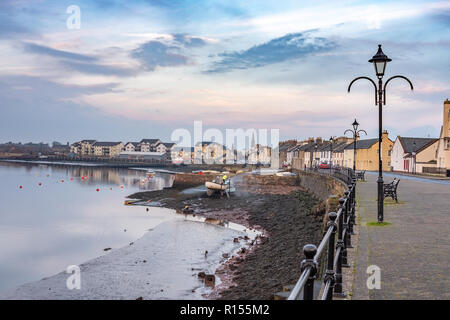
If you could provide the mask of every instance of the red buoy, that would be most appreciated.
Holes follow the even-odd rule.
[[[24,187],[20,186],[19,185],[19,189],[22,189]]]
[[[40,186],[43,184],[40,182],[37,184]]]
[[[64,183],[64,179],[62,179],[61,182]]]
[[[97,187],[96,191],[99,192],[99,189]]]

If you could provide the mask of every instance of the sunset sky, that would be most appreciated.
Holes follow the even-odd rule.
[[[412,93],[406,82],[397,79],[389,84],[383,122],[393,140],[397,135],[438,137],[442,121],[442,103],[450,94],[450,3],[445,1],[308,1],[222,0],[218,1],[160,0],[121,1],[117,0],[1,0],[0,7],[0,142],[16,141],[73,142],[82,139],[117,141],[138,141],[142,138],[158,138],[169,141],[171,133],[176,128],[193,129],[193,120],[201,120],[205,128],[251,128],[280,129],[280,137],[302,139],[312,136],[342,135],[356,117],[370,137],[376,137],[378,122],[372,87],[368,82],[356,83],[348,95],[347,86],[353,78],[364,75],[375,78],[373,66],[367,62],[376,52],[378,43],[383,44],[383,50],[393,61],[387,66],[386,77],[399,74],[409,77],[416,88]],[[70,15],[66,11],[70,5],[78,5],[81,11],[81,29],[69,29],[66,22]]]

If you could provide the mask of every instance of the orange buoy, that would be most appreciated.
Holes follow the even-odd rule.
[[[71,176],[70,181],[73,181],[73,177],[72,178]]]

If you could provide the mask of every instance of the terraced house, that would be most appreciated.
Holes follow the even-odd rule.
[[[121,142],[96,142],[93,144],[94,156],[101,157],[119,157],[123,147],[123,143]]]
[[[71,153],[73,153],[78,156],[83,157],[97,156],[100,157],[118,157],[123,147],[123,142],[104,142],[93,140],[82,140],[71,145],[70,149]]]
[[[140,152],[156,152],[156,149],[159,144],[163,142],[159,139],[143,139],[139,142],[138,147]]]
[[[436,155],[439,139],[433,138],[424,138],[404,137],[398,136],[396,139],[393,147],[391,159],[393,171],[412,173],[422,173],[430,170],[426,168],[436,168]]]
[[[377,137],[372,139],[368,139],[358,140],[356,143],[356,170],[363,170],[374,171],[378,170],[379,163],[378,162],[378,141]],[[388,132],[385,130],[382,134],[382,167],[383,171],[391,171],[391,155],[394,143],[388,136]],[[351,168],[353,167],[353,157],[354,159],[353,143],[349,143],[344,150],[344,166]]]

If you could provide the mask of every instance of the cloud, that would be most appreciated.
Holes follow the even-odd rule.
[[[71,61],[62,61],[61,63],[66,66],[75,71],[87,74],[94,74],[98,75],[111,76],[126,77],[135,75],[139,72],[137,70],[130,68],[125,68],[106,65],[79,62]]]
[[[48,56],[56,59],[58,63],[71,70],[87,74],[92,74],[110,76],[126,77],[136,75],[138,71],[134,69],[130,68],[118,67],[99,63],[101,58],[95,56],[75,53],[56,49],[32,43],[24,43],[24,48],[26,52],[41,55]]]
[[[155,70],[157,66],[163,67],[174,66],[178,66],[187,64],[189,59],[185,56],[179,53],[180,49],[179,47],[152,40],[145,43],[136,49],[132,51],[131,56],[136,59],[140,61],[145,68],[150,71]]]
[[[280,62],[301,58],[306,56],[328,51],[336,47],[335,43],[324,38],[320,37],[313,37],[308,33],[293,33],[277,38],[273,39],[266,43],[254,46],[247,50],[222,53],[218,55],[221,59],[213,64],[213,68],[208,72],[222,72],[234,69],[245,69],[259,67]]]
[[[195,47],[201,47],[207,44],[206,41],[201,38],[187,35],[185,34],[174,34],[173,36],[175,41],[188,48]]]

